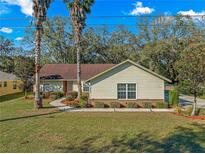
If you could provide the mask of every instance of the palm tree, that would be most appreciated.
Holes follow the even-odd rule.
[[[67,3],[67,6],[70,10],[70,14],[72,22],[73,29],[74,35],[74,39],[77,56],[77,75],[78,93],[78,99],[79,101],[82,92],[81,83],[81,69],[80,62],[81,58],[80,57],[82,49],[81,47],[81,43],[82,31],[85,26],[86,17],[86,13],[90,13],[91,9],[91,6],[94,2],[94,0],[64,0],[65,3]]]
[[[39,74],[40,68],[40,52],[41,38],[42,24],[46,19],[47,10],[52,0],[33,0],[33,15],[36,19],[36,40],[35,57],[35,108],[39,109],[40,108],[42,107],[42,101],[40,97],[40,78]]]

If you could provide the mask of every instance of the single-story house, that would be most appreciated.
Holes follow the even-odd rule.
[[[89,92],[89,97],[91,102],[104,101],[110,102],[117,101],[127,102],[130,101],[137,101],[156,102],[165,100],[165,87],[166,83],[171,83],[170,80],[142,66],[130,60],[126,60],[119,64],[81,64],[81,68],[82,88],[83,91]],[[76,74],[77,68],[76,64],[47,64],[40,70],[41,86],[41,91],[61,91],[66,94],[72,91],[77,91],[77,78]]]
[[[19,88],[22,83],[20,79],[16,76],[13,74],[0,71],[0,96],[11,94],[18,93],[18,92],[22,92],[23,91]]]

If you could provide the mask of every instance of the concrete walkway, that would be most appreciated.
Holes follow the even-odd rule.
[[[174,112],[174,109],[152,109],[136,108],[114,108],[116,109],[112,108],[75,108],[68,106],[64,105],[66,104],[61,103],[62,100],[66,98],[62,98],[51,102],[50,105],[55,107],[59,109],[60,111],[71,112]]]
[[[60,102],[66,98],[60,98],[62,99],[55,100],[50,103],[50,105],[57,108],[61,111],[65,111],[73,108],[74,107],[67,106],[64,104]]]
[[[183,106],[188,106],[193,104],[194,98],[195,97],[184,95],[180,95],[180,104]],[[205,100],[203,99],[197,98],[197,107],[201,108],[205,108]]]
[[[174,112],[174,109],[150,109],[134,108],[114,108],[116,109],[112,108],[77,108],[79,109],[74,109],[66,110],[66,112]]]

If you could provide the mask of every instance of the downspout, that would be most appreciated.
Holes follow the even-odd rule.
[[[89,87],[89,91],[88,104],[92,103],[91,102],[90,100],[91,88],[91,83],[90,82],[88,83]]]

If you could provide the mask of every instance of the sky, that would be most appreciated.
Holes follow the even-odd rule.
[[[137,17],[145,15],[149,16],[168,15],[175,15],[179,14],[188,15],[205,15],[205,0],[96,0],[87,19],[87,25],[89,26],[96,27],[102,25],[106,25],[110,27],[115,26],[119,24],[127,26],[130,29],[134,29],[136,24]],[[12,39],[16,45],[19,45],[21,41],[25,34],[25,26],[28,26],[30,24],[32,17],[32,0],[0,0],[0,34],[9,39]],[[66,5],[60,0],[54,0],[51,5],[48,11],[48,18],[50,18],[58,15],[65,16],[63,17],[69,16],[69,12],[66,8]]]

